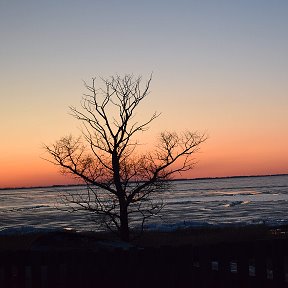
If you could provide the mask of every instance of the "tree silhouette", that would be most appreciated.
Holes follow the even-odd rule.
[[[52,145],[46,145],[45,149],[50,155],[51,162],[60,166],[63,173],[72,174],[86,183],[87,188],[85,193],[67,194],[63,199],[66,205],[73,210],[83,209],[95,214],[103,225],[112,230],[116,231],[122,240],[129,241],[132,215],[141,220],[142,228],[147,219],[159,213],[163,206],[162,202],[156,201],[154,195],[162,192],[168,188],[169,181],[175,174],[192,169],[195,163],[192,154],[199,150],[199,145],[206,140],[206,136],[197,132],[187,131],[183,133],[169,132],[161,132],[158,144],[153,151],[143,154],[136,153],[138,144],[135,136],[140,132],[146,131],[150,123],[160,115],[156,112],[141,124],[134,119],[136,109],[145,97],[149,94],[150,78],[144,86],[141,82],[143,78],[126,75],[124,77],[116,76],[105,79],[100,77],[102,87],[96,88],[96,78],[92,79],[92,85],[83,82],[88,93],[83,96],[80,109],[70,107],[73,116],[84,124],[81,137],[77,138],[70,136],[64,137]]]

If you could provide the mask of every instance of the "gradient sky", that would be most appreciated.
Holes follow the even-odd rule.
[[[124,0],[85,0],[81,1],[65,0],[12,0],[0,0],[0,93],[1,97],[0,114],[0,187],[46,185],[67,183],[68,179],[58,174],[57,168],[41,159],[44,155],[42,145],[52,143],[62,136],[79,133],[80,124],[68,114],[68,105],[77,105],[85,91],[82,81],[97,76],[131,73],[148,78],[153,71],[152,91],[139,114],[146,115],[155,111],[162,112],[161,117],[155,120],[145,140],[155,138],[160,131],[190,129],[208,132],[209,138],[197,156],[199,163],[187,177],[206,177],[240,175],[288,173],[288,0],[225,0],[179,0],[175,1],[163,0],[128,1]]]

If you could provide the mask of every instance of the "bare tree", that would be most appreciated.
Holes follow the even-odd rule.
[[[188,131],[180,134],[173,132],[161,132],[159,139],[159,143],[152,152],[141,154],[137,153],[138,143],[135,136],[140,132],[146,131],[150,123],[160,115],[156,112],[141,124],[134,119],[136,109],[144,98],[148,95],[151,79],[142,87],[141,78],[129,74],[122,77],[118,76],[105,79],[101,78],[102,88],[96,88],[96,78],[92,79],[92,85],[84,84],[88,92],[83,97],[81,103],[81,109],[70,107],[73,116],[83,123],[82,137],[76,138],[68,136],[61,139],[53,145],[44,147],[50,155],[51,162],[60,166],[62,172],[72,174],[86,183],[87,187],[86,193],[74,195],[70,194],[63,200],[72,209],[83,209],[96,214],[103,224],[110,229],[115,229],[122,240],[129,241],[131,215],[138,215],[143,224],[150,217],[159,213],[162,207],[162,202],[153,200],[153,195],[160,193],[166,189],[170,179],[176,174],[191,169],[195,164],[192,155],[199,149],[199,145],[206,140],[205,134]]]

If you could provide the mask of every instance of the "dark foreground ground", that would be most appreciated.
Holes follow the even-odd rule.
[[[0,287],[9,288],[27,287],[31,288],[64,287],[169,287],[277,287],[288,287],[288,227],[284,226],[275,228],[263,226],[248,226],[250,227],[203,229],[188,229],[171,232],[147,232],[129,244],[118,241],[114,236],[108,233],[78,233],[71,231],[64,232],[34,233],[18,235],[1,235],[0,240]]]
[[[288,239],[288,226],[270,227],[262,225],[252,225],[254,226],[214,228],[199,228],[183,229],[169,232],[153,231],[146,231],[140,235],[137,233],[131,237],[131,242],[128,244],[123,243],[114,235],[110,233],[100,232],[83,232],[67,231],[45,232],[44,233],[36,232],[17,234],[0,235],[0,251],[31,250],[37,250],[41,248],[47,250],[63,249],[67,250],[76,249],[86,250],[95,249],[106,247],[144,247],[179,246],[194,245],[192,246],[207,245],[213,245],[222,243],[245,242],[259,240]]]

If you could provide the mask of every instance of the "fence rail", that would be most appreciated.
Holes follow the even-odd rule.
[[[80,251],[75,250],[67,251],[22,251],[14,252],[8,251],[0,252],[0,288],[31,288],[98,287],[209,287],[243,287],[247,288],[252,287],[288,287],[288,241],[280,240],[271,240],[237,243],[222,244],[196,247],[190,246],[150,248],[141,249],[133,248],[127,250],[121,249],[93,251]]]

